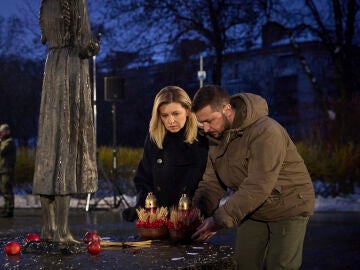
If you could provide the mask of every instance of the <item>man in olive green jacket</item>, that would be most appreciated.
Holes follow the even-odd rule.
[[[13,140],[10,136],[10,127],[6,124],[2,124],[0,127],[0,192],[4,198],[4,207],[0,217],[13,217],[14,205],[14,196],[12,188],[13,184],[13,176],[16,158],[16,146]]]
[[[210,140],[208,159],[206,170],[193,198],[194,206],[199,207],[207,218],[192,237],[199,241],[205,241],[215,234],[219,229],[237,226],[237,234],[235,256],[236,269],[262,269],[265,263],[267,270],[274,269],[297,269],[301,267],[303,242],[309,217],[313,213],[315,196],[313,186],[307,169],[293,142],[284,128],[277,122],[268,116],[268,107],[265,99],[257,95],[249,93],[238,94],[230,98],[224,89],[215,85],[209,85],[199,89],[194,98],[192,110],[196,113],[197,119],[202,125]],[[220,207],[219,203],[228,188],[234,191]]]

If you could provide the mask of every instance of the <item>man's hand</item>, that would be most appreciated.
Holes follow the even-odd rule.
[[[216,234],[219,229],[217,225],[216,225],[213,217],[208,217],[210,218],[206,218],[203,222],[197,229],[197,231],[190,237],[196,241],[205,241],[209,239],[214,235]]]

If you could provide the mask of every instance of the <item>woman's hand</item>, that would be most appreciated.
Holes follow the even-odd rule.
[[[137,215],[136,208],[134,207],[130,207],[125,209],[124,209],[122,213],[123,219],[129,222],[132,222],[136,220],[137,219]]]

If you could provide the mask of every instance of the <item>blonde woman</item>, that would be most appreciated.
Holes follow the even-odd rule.
[[[153,192],[157,199],[159,206],[166,206],[170,207],[178,204],[181,194],[186,194],[191,197],[194,193],[205,169],[207,157],[208,145],[207,140],[198,133],[198,123],[195,116],[191,111],[191,101],[188,95],[182,88],[175,86],[167,86],[159,91],[155,98],[153,106],[152,115],[149,126],[149,133],[145,140],[143,157],[139,164],[133,180],[135,184],[137,192],[137,202],[134,208],[124,209],[123,216],[126,221],[133,221],[136,217],[135,208],[139,206],[144,207],[145,199],[148,192]]]

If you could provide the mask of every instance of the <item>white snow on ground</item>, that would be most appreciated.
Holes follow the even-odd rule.
[[[335,211],[360,212],[360,194],[353,194],[348,196],[340,197],[330,197],[326,198],[319,196],[317,196],[315,204],[315,211]],[[15,208],[41,208],[39,197],[35,195],[22,194],[20,195],[15,195]],[[103,198],[92,195],[90,201],[89,205],[90,207],[96,204],[96,207],[101,208],[111,208],[114,204],[114,200],[113,196]],[[86,196],[82,199],[71,198],[71,207],[76,208],[85,208],[87,203]],[[130,196],[124,195],[123,199],[124,198],[127,202],[131,206],[135,205],[135,196]],[[0,196],[0,207],[2,207],[4,202],[3,198],[4,197]],[[121,198],[117,197],[117,201]]]
[[[356,212],[360,212],[360,196],[358,195],[351,195],[344,197],[326,198],[319,196],[316,198],[315,207],[315,211],[345,211]]]
[[[360,186],[354,186],[354,193],[346,196],[328,197],[317,196],[315,203],[315,211],[329,211],[352,212],[360,212]],[[89,204],[88,203],[86,194],[81,196],[77,196],[71,199],[70,206],[73,208],[86,208],[86,206],[98,208],[114,208],[114,197],[111,192],[108,192],[106,197],[95,194],[91,194]],[[15,199],[15,208],[40,208],[41,206],[39,196],[30,194],[31,190],[31,186],[25,186],[24,188],[14,187]],[[129,205],[134,207],[136,200],[135,196],[124,195],[121,197],[117,196],[115,203],[118,204],[121,200],[121,205],[120,209],[126,208]],[[319,191],[323,190],[327,185],[320,181],[314,181],[314,188]],[[1,209],[5,201],[0,193],[0,207]],[[224,197],[219,204],[221,205],[226,201],[228,197]],[[231,192],[227,193],[231,195]]]
[[[40,208],[41,206],[39,196],[35,195],[28,194],[24,195],[19,195],[15,194],[15,208]],[[107,197],[96,197],[93,195],[91,195],[89,205],[89,207],[96,205],[97,208],[111,208],[114,204],[114,200],[113,196]],[[85,208],[87,204],[87,199],[85,195],[83,199],[71,198],[70,207],[75,208]],[[124,195],[123,197],[130,206],[135,205],[135,197]],[[0,196],[0,208],[4,205],[4,200],[2,196]],[[117,196],[117,202],[121,199]],[[126,204],[123,201],[122,199],[122,204]]]

